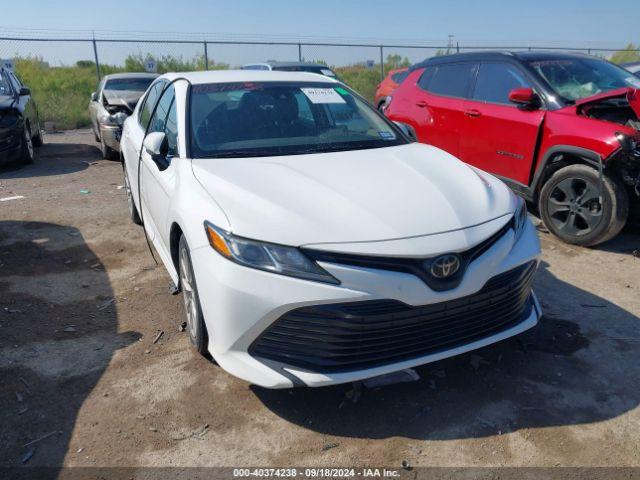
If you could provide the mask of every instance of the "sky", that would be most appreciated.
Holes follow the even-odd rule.
[[[640,44],[640,0],[618,0],[608,3],[589,0],[484,1],[376,0],[243,0],[239,1],[169,0],[110,0],[104,3],[86,0],[22,0],[19,15],[5,15],[0,28],[0,36],[21,35],[89,36],[93,30],[96,36],[143,36],[165,38],[176,37],[232,39],[281,39],[325,41],[345,40],[356,43],[388,43],[445,45],[450,34],[460,45],[501,46],[563,46],[617,48],[631,43]],[[226,47],[215,55],[245,62],[246,57],[290,57],[295,53],[288,48],[256,49]],[[56,46],[50,54],[61,61],[90,56],[86,46],[63,48]],[[11,52],[28,47],[0,42],[0,57],[22,52]],[[310,57],[339,55],[329,49],[308,52]],[[106,59],[115,59],[121,48],[103,48]],[[198,50],[176,46],[177,53],[188,55]],[[373,50],[359,52],[359,56],[376,58]],[[32,45],[31,49],[42,49],[49,55],[44,45]]]

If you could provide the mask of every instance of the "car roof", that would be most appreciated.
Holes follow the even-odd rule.
[[[121,79],[146,78],[154,79],[160,75],[156,73],[136,72],[125,72],[123,73],[118,73],[105,75],[103,78],[106,80]]]
[[[431,65],[468,61],[496,60],[513,59],[524,61],[533,61],[563,59],[590,58],[596,58],[584,53],[575,52],[539,50],[529,51],[504,51],[491,50],[487,51],[483,51],[459,53],[434,57],[429,58],[412,66],[411,69],[422,68]]]
[[[216,70],[212,71],[182,72],[168,73],[161,77],[171,81],[179,78],[183,78],[187,80],[192,84],[222,83],[241,82],[265,82],[272,81],[295,82],[309,82],[340,83],[336,80],[319,74],[306,72],[271,71],[261,70]]]
[[[310,62],[282,61],[268,61],[264,62],[260,62],[250,63],[246,65],[268,65],[272,67],[311,67],[331,69],[328,66],[323,64]]]

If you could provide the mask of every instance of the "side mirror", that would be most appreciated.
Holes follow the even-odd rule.
[[[393,122],[403,133],[403,134],[413,142],[416,142],[417,140],[414,130],[408,125],[404,123],[395,121]]]
[[[19,96],[26,96],[31,95],[31,92],[29,88],[24,86],[20,88],[19,92]]]
[[[537,95],[532,88],[517,88],[510,91],[509,96],[509,101],[516,104],[520,108],[524,109],[537,108],[539,105],[539,99]]]
[[[91,101],[97,101],[98,99],[97,92],[92,92],[91,95]]]
[[[144,140],[143,145],[144,148],[151,158],[158,166],[162,170],[168,167],[169,163],[167,158],[168,150],[168,145],[167,138],[164,132],[153,132],[148,134]]]

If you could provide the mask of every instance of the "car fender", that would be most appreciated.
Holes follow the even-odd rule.
[[[211,195],[202,186],[193,175],[191,159],[173,159],[179,162],[178,175],[178,181],[176,185],[176,193],[171,200],[165,228],[168,228],[169,248],[174,264],[166,267],[176,269],[177,263],[177,252],[179,237],[176,232],[181,232],[186,238],[189,247],[192,251],[203,247],[210,248],[209,242],[204,227],[204,222],[208,221],[226,230],[231,230],[231,225],[226,214]]]

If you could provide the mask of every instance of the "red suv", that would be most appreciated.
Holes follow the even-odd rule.
[[[385,103],[388,96],[392,94],[395,89],[402,83],[408,72],[408,68],[391,69],[389,72],[380,84],[377,85],[376,90],[374,104],[379,111],[384,111]]]
[[[401,124],[419,141],[437,146],[466,162],[496,175],[529,201],[537,204],[541,216],[549,230],[566,242],[588,246],[603,242],[617,235],[640,201],[640,80],[629,72],[604,60],[584,55],[535,52],[478,52],[435,57],[411,67],[405,80],[394,92],[385,110],[387,117]]]

